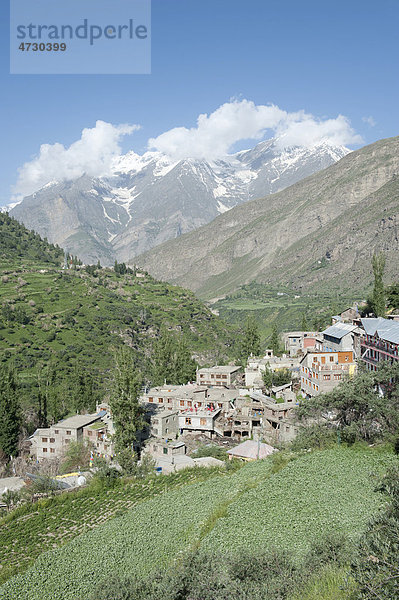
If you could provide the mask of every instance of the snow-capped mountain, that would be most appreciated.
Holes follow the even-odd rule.
[[[277,139],[258,143],[253,149],[239,152],[222,159],[211,161],[192,159],[173,161],[159,152],[147,152],[142,155],[130,152],[115,159],[111,175],[99,178],[84,176],[72,181],[51,182],[12,208],[11,214],[27,226],[90,263],[100,260],[103,264],[112,264],[115,259],[126,261],[167,240],[181,235],[209,222],[222,213],[241,203],[279,191],[316,172],[333,164],[350,152],[347,148],[321,144],[312,148],[295,148],[279,150]]]

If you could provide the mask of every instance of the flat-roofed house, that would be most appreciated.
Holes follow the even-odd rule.
[[[65,419],[47,428],[38,428],[30,438],[31,443],[30,454],[38,460],[57,458],[61,457],[67,449],[71,441],[79,441],[83,440],[83,431],[85,427],[93,423],[100,421],[102,414],[100,413],[85,415],[76,415]]]
[[[202,368],[197,370],[196,381],[198,385],[215,386],[230,386],[236,383],[241,373],[241,366],[230,366],[216,366],[208,368]]]
[[[314,349],[316,344],[316,338],[317,334],[316,332],[298,331],[292,332],[287,332],[282,335],[285,348],[286,352],[291,356],[296,356],[299,354],[311,349]]]
[[[331,391],[335,387],[341,382],[346,375],[353,375],[356,371],[356,365],[352,351],[340,351],[326,352],[321,351],[307,353],[301,360],[300,369],[301,391],[308,396],[314,396]]]

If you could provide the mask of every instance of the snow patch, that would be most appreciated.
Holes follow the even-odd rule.
[[[217,204],[218,206],[218,211],[221,215],[231,209],[230,208],[224,204],[219,200]]]

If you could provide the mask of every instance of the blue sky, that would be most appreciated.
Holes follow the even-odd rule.
[[[141,129],[122,139],[123,152],[131,148],[140,153],[145,151],[148,139],[177,126],[194,127],[199,113],[211,113],[232,98],[251,100],[257,105],[275,104],[284,111],[293,112],[303,109],[318,118],[336,118],[339,113],[346,116],[355,132],[362,136],[365,144],[381,138],[398,135],[399,113],[399,4],[398,0],[365,1],[353,0],[336,0],[332,3],[309,0],[245,0],[152,0],[152,75],[9,75],[8,12],[5,3],[1,4],[1,144],[0,205],[8,202],[17,177],[17,169],[38,154],[41,144],[58,142],[67,146],[79,139],[84,128],[94,127],[96,120],[102,120],[114,124],[128,123],[141,125]],[[372,117],[371,124],[363,119]]]

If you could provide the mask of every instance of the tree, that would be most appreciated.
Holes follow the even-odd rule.
[[[255,356],[259,356],[261,352],[260,337],[259,331],[259,327],[257,323],[253,317],[249,317],[246,322],[244,333],[240,346],[240,359],[246,364],[247,359],[251,354]]]
[[[392,365],[388,363],[383,365],[375,372],[361,371],[354,377],[347,379],[332,391],[300,403],[299,416],[314,418],[328,413],[333,416],[334,424],[340,428],[343,440],[350,443],[360,439],[371,442],[384,437],[389,437],[396,434],[399,428],[399,362]]]
[[[153,349],[152,383],[155,385],[161,385],[165,382],[174,385],[181,385],[185,384],[189,381],[195,379],[196,363],[192,358],[188,348],[182,339],[179,340],[163,326],[160,331],[158,339],[155,343]]]
[[[274,355],[278,355],[280,350],[280,342],[278,334],[277,326],[275,324],[273,328],[272,334],[269,341],[270,348],[273,350]]]
[[[389,308],[398,309],[399,309],[399,284],[398,282],[393,284],[387,288],[386,293],[387,303]]]
[[[398,550],[399,528],[399,469],[396,467],[391,469],[386,475],[377,489],[385,494],[390,501],[383,512],[379,513],[369,525],[364,535],[360,541],[357,555],[351,566],[351,574],[357,584],[353,600],[392,600],[399,597],[399,555]]]
[[[20,408],[18,400],[18,387],[14,370],[3,366],[0,371],[0,448],[7,457],[17,454],[18,443],[21,426],[21,417]]]
[[[139,445],[140,433],[146,425],[144,417],[144,408],[140,405],[139,400],[142,384],[142,378],[141,374],[137,369],[133,359],[132,350],[127,347],[122,347],[115,352],[115,364],[113,388],[110,399],[110,405],[112,413],[115,430],[115,447],[117,452],[130,447],[132,453]]]
[[[72,401],[74,410],[78,413],[82,412],[83,408],[93,412],[96,407],[97,396],[94,390],[93,376],[89,373],[84,372],[80,366],[76,365],[73,375],[72,390],[73,396]]]
[[[306,331],[308,330],[308,326],[307,322],[306,315],[304,312],[302,316],[301,327],[301,331]]]
[[[266,363],[265,370],[262,374],[262,378],[265,386],[267,390],[270,390],[273,385],[273,372],[268,364],[267,365]]]
[[[372,265],[374,277],[374,286],[371,301],[371,307],[376,317],[383,316],[385,313],[385,294],[383,282],[383,278],[386,260],[385,254],[381,252],[382,253],[374,253],[372,259]]]
[[[82,441],[71,441],[68,447],[61,465],[61,473],[67,473],[73,471],[79,468],[83,469],[84,468],[89,466],[91,450],[88,444]]]

